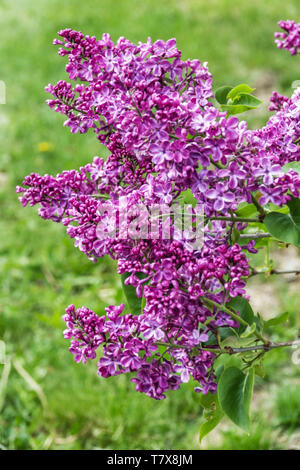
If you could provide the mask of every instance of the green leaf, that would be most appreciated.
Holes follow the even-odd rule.
[[[237,337],[238,337],[238,333],[237,333],[236,329],[229,327],[219,327],[218,329],[220,336],[221,340],[225,340],[227,338],[232,336],[233,335]]]
[[[270,233],[277,239],[285,242],[290,243],[296,246],[300,246],[300,230],[297,226],[295,222],[289,214],[284,214],[277,212],[271,212],[265,217],[264,221],[265,225]]]
[[[264,247],[268,247],[270,244],[271,240],[274,240],[270,237],[266,238],[257,239],[255,244],[255,248]]]
[[[227,96],[229,92],[233,89],[233,87],[227,86],[221,86],[223,87],[219,87],[215,92],[215,97],[219,104],[226,104],[227,102]]]
[[[201,393],[199,396],[200,405],[205,409],[211,409],[212,405],[218,400],[217,395],[209,392],[210,393],[205,394]]]
[[[251,204],[245,203],[245,205],[241,205],[239,209],[236,211],[236,215],[239,217],[244,217],[246,218],[251,216],[256,213],[257,213],[257,209],[255,205],[252,202]]]
[[[201,424],[199,434],[199,441],[201,442],[203,438],[209,434],[220,422],[224,415],[222,411],[219,408],[218,411],[217,411],[206,418],[207,420]]]
[[[233,115],[240,114],[254,108],[250,108],[246,106],[240,105],[230,105],[224,104],[226,105],[221,105],[222,112],[223,111],[227,111],[228,116]]]
[[[237,105],[242,105],[246,106],[250,109],[254,109],[260,105],[263,102],[254,96],[248,93],[240,93],[238,97],[234,100],[234,104]]]
[[[284,214],[288,214],[290,213],[289,209],[287,205],[281,207],[274,204],[270,202],[269,204],[268,202],[268,206],[271,212],[272,211],[279,212]]]
[[[237,337],[239,336],[237,330],[233,328],[229,327],[219,327],[218,330],[220,337],[222,341],[229,337],[232,337],[234,334],[236,338]],[[216,334],[211,331],[209,332],[208,333],[209,339],[206,343],[207,345],[216,344],[217,340]]]
[[[289,206],[290,211],[290,215],[291,217],[298,229],[300,229],[300,199],[298,198],[292,197],[287,203],[288,208]]]
[[[235,367],[231,367],[224,370],[224,371],[220,378],[218,385],[218,394],[219,402],[225,414],[238,426],[242,429],[248,432],[250,427],[250,422],[249,413],[251,400],[253,391],[254,377],[254,372],[251,368],[248,373],[244,374],[241,370]]]
[[[262,316],[258,311],[257,314],[257,319],[255,316],[254,320],[255,320],[258,331],[263,331],[265,325],[265,321]]]
[[[240,93],[238,97],[236,97],[234,101],[230,100],[225,104],[221,105],[222,110],[227,111],[228,115],[230,115],[239,114],[249,110],[257,108],[257,107],[263,102],[251,94],[245,93]]]
[[[264,326],[267,327],[278,325],[284,323],[288,320],[289,316],[289,312],[285,312],[277,316],[266,321]]]
[[[219,404],[217,394],[211,394],[203,395],[202,393],[201,398],[201,402],[200,400],[201,405],[205,410],[203,414],[205,421],[201,424],[199,434],[199,441],[201,442],[203,438],[209,434],[219,423],[223,417],[224,414]]]
[[[233,101],[240,96],[241,93],[248,93],[246,94],[252,93],[255,89],[252,88],[246,84],[240,84],[232,89],[228,94],[227,96],[227,100],[231,99]]]
[[[136,289],[134,286],[125,284],[125,280],[132,274],[130,273],[122,273],[121,276],[123,290],[125,294],[130,311],[133,315],[137,315],[141,313],[142,313],[142,302],[143,298],[138,298],[136,294]],[[136,276],[140,279],[141,279],[147,276],[143,273],[136,273]]]
[[[241,335],[241,338],[247,338],[251,336],[256,330],[256,323],[254,322],[251,326],[249,325]]]
[[[191,204],[194,208],[198,203],[198,202],[196,198],[194,196],[190,188],[186,190],[181,192],[180,197],[180,205]]]
[[[263,378],[265,377],[265,371],[263,363],[262,362],[258,364],[255,364],[254,369],[255,376],[256,375],[260,377]]]
[[[231,238],[233,243],[238,243],[238,242],[240,239],[240,232],[234,227],[232,231],[232,233]]]
[[[254,339],[252,335],[251,337],[252,332],[248,335],[250,327],[251,326],[248,326],[245,331],[246,332],[246,337],[243,336],[243,332],[241,336],[234,336],[228,337],[224,340],[221,343],[222,347],[228,346],[229,347],[233,348],[246,347],[252,345]]]
[[[222,374],[224,370],[230,367],[234,367],[240,369],[243,367],[243,363],[242,358],[235,354],[231,355],[227,354],[221,354],[216,360],[214,364],[215,373],[217,377],[218,380]]]
[[[242,319],[246,321],[249,325],[252,325],[254,321],[254,313],[251,306],[247,300],[245,298],[237,296],[237,297],[231,299],[226,305],[227,306],[231,307],[235,312],[239,312]],[[246,325],[240,325],[238,332],[241,333],[246,329]]]

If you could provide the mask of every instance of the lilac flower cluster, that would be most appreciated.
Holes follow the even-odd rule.
[[[74,304],[68,307],[64,316],[67,326],[63,336],[68,339],[72,338],[70,350],[74,355],[76,362],[85,362],[96,357],[96,350],[102,345],[102,354],[98,364],[98,374],[103,377],[109,377],[124,373],[136,372],[136,376],[132,378],[138,391],[147,393],[150,397],[157,399],[165,398],[164,392],[178,389],[181,383],[189,381],[190,375],[200,383],[196,390],[215,391],[216,386],[213,381],[212,367],[214,354],[208,351],[197,352],[197,354],[169,346],[169,359],[165,358],[162,361],[162,354],[157,352],[159,347],[154,340],[166,340],[165,335],[159,327],[153,322],[149,321],[146,316],[121,315],[124,308],[124,304],[117,307],[113,306],[106,308],[106,316],[100,317],[85,307],[75,310]],[[190,348],[208,340],[207,334],[197,335],[198,330],[194,330],[194,335],[189,341]]]
[[[237,323],[223,306],[236,296],[246,296],[245,281],[250,273],[247,252],[256,252],[254,240],[243,246],[231,240],[234,227],[240,230],[248,225],[244,222],[231,220],[242,203],[273,204],[283,206],[292,195],[299,197],[300,179],[297,172],[281,168],[287,163],[300,160],[298,141],[300,137],[300,88],[288,100],[274,94],[273,103],[276,112],[262,129],[249,130],[246,123],[219,111],[213,104],[212,77],[206,65],[194,60],[182,61],[175,39],[135,44],[121,37],[115,45],[106,33],[101,40],[67,29],[59,33],[59,55],[68,56],[67,71],[70,79],[79,82],[75,85],[62,81],[46,88],[54,97],[48,101],[49,106],[67,117],[65,124],[74,132],[86,132],[92,128],[101,143],[107,146],[111,155],[105,160],[98,157],[78,171],[65,171],[55,177],[30,174],[17,189],[23,206],[40,204],[40,217],[62,223],[77,247],[93,261],[107,254],[118,261],[118,274],[129,273],[125,283],[136,288],[137,297],[144,297],[141,315],[122,314],[124,306],[106,308],[106,316],[99,316],[85,307],[76,310],[73,305],[69,306],[64,317],[68,327],[64,336],[72,341],[70,349],[77,362],[96,358],[98,348],[102,350],[97,372],[104,377],[125,373],[133,373],[137,390],[157,399],[164,398],[166,390],[175,389],[192,378],[199,383],[194,390],[205,393],[216,390],[213,368],[218,327],[239,327]],[[205,236],[202,249],[189,250],[172,232],[170,239],[133,238],[128,230],[123,238],[118,236],[123,224],[118,217],[120,205],[126,204],[129,215],[133,219],[136,205],[164,204],[168,207],[182,200],[187,189],[191,189],[196,201],[203,206],[205,217]],[[108,234],[114,233],[110,224],[112,213],[117,214],[117,234],[99,238],[99,226]]]
[[[291,55],[295,55],[300,53],[300,23],[296,23],[290,19],[285,21],[279,21],[278,24],[283,30],[283,32],[275,32],[275,42],[280,49],[283,48],[289,51]]]

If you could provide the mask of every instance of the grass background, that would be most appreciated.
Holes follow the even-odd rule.
[[[257,95],[267,101],[273,89],[288,94],[292,92],[291,83],[300,78],[299,60],[276,48],[273,42],[273,32],[278,29],[277,20],[290,18],[300,22],[300,3],[296,0],[235,0],[108,0],[104,1],[2,0],[0,4],[0,79],[6,83],[7,105],[0,105],[0,336],[5,341],[7,355],[13,367],[0,365],[0,448],[11,449],[275,449],[300,448],[299,366],[291,364],[291,351],[273,351],[267,356],[265,381],[258,378],[255,393],[252,431],[250,437],[226,421],[199,446],[198,432],[202,417],[197,394],[193,393],[193,384],[187,384],[179,391],[169,394],[166,400],[157,402],[135,392],[134,386],[126,376],[104,380],[97,377],[94,363],[85,367],[75,363],[62,336],[63,323],[61,317],[68,303],[87,306],[101,314],[106,304],[121,303],[123,297],[113,262],[106,258],[95,265],[76,249],[62,227],[38,218],[35,209],[20,207],[14,189],[29,172],[52,173],[85,165],[95,154],[104,154],[93,134],[72,135],[62,125],[63,117],[50,110],[45,103],[44,85],[65,78],[63,58],[59,58],[52,41],[58,30],[68,27],[80,30],[87,34],[101,36],[103,32],[109,32],[114,40],[123,35],[134,41],[176,37],[184,58],[198,58],[209,63],[216,85],[247,83],[257,87]],[[278,339],[292,339],[299,328],[299,283],[281,279],[266,283],[255,279],[249,287],[257,308],[263,308],[269,316],[285,310],[292,312],[289,323],[278,329]],[[263,124],[268,117],[267,104],[248,117],[251,127]],[[290,250],[290,255],[275,253],[280,262],[294,263],[299,254]]]

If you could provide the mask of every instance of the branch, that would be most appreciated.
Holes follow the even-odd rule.
[[[265,232],[263,233],[256,233],[250,234],[252,233],[246,234],[240,234],[240,238],[242,239],[246,239],[250,238],[253,239],[268,238],[272,236],[270,233]]]
[[[252,222],[261,223],[261,218],[247,218],[239,217],[221,216],[211,216],[206,218],[209,220],[219,220],[223,221],[240,222],[247,222],[251,223]]]
[[[300,274],[300,269],[298,270],[279,270],[273,269],[269,271],[258,271],[254,268],[251,268],[252,272],[252,276],[256,275],[265,274],[271,274],[271,275],[275,274],[279,275],[288,274],[293,274],[297,275]]]
[[[237,354],[241,353],[254,351],[259,350],[265,351],[265,352],[283,347],[287,347],[300,346],[300,340],[295,340],[293,341],[277,343],[270,342],[266,344],[255,345],[247,347],[240,348],[236,348],[228,346],[221,348],[216,345],[211,346],[213,347],[198,346],[194,347],[200,351],[207,351],[215,353],[232,354]],[[172,349],[188,349],[188,347],[184,345],[171,343],[157,342],[156,341],[155,345],[160,346],[165,346]]]
[[[240,353],[250,351],[261,350],[268,351],[279,348],[284,347],[300,346],[300,340],[295,340],[293,341],[287,342],[275,343],[269,342],[271,343],[261,345],[257,345],[241,348],[230,348],[232,352],[229,351],[230,355],[232,353]]]

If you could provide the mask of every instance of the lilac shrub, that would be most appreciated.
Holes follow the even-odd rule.
[[[70,349],[77,363],[98,357],[98,374],[104,378],[124,373],[131,374],[136,390],[156,399],[164,399],[168,390],[175,390],[190,380],[195,380],[195,391],[216,398],[217,382],[221,389],[218,399],[229,417],[242,427],[246,427],[227,411],[222,393],[229,369],[224,364],[222,376],[215,366],[221,355],[238,354],[245,362],[241,380],[249,380],[256,360],[265,352],[278,346],[264,335],[264,321],[253,314],[245,288],[247,278],[257,273],[250,263],[248,255],[257,253],[260,239],[293,243],[300,247],[299,202],[300,176],[294,164],[300,160],[300,88],[289,98],[273,93],[270,108],[274,113],[263,128],[252,130],[234,115],[255,108],[259,102],[248,85],[225,87],[213,92],[211,75],[206,64],[196,60],[183,61],[175,39],[134,44],[122,36],[115,44],[107,33],[100,40],[66,28],[54,42],[59,48],[59,55],[68,59],[66,69],[70,82],[62,80],[45,88],[52,96],[47,102],[50,108],[67,116],[64,123],[73,133],[93,131],[100,142],[111,152],[106,160],[96,156],[93,161],[77,170],[64,171],[56,176],[30,174],[17,189],[22,205],[39,205],[39,216],[63,224],[76,246],[94,262],[106,254],[118,262],[118,272],[122,277],[130,311],[124,305],[107,307],[104,315],[99,316],[87,308],[69,305],[63,318],[68,326],[63,335],[72,342]],[[196,207],[200,204],[204,215],[204,235],[201,246],[191,247],[186,233],[180,238],[173,226],[168,238],[143,236],[143,223],[139,226],[140,236],[133,237],[129,227],[136,217],[136,207],[163,206],[169,208],[189,202],[192,226],[195,226]],[[276,34],[278,47],[288,49],[293,55],[299,52],[300,26],[288,21],[279,23],[285,32]],[[120,205],[126,204],[127,218],[121,222]],[[227,337],[242,338],[236,349]],[[158,221],[160,236],[164,225],[162,217]],[[99,227],[107,234],[99,237]],[[116,222],[111,230],[112,213]],[[286,217],[292,226],[287,228]]]

